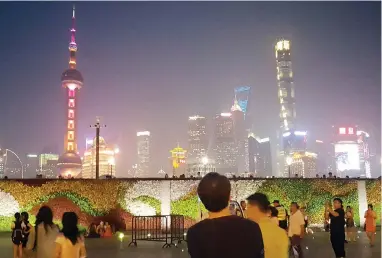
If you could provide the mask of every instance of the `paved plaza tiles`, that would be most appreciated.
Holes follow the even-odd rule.
[[[87,239],[86,243],[88,254],[88,258],[173,258],[185,258],[189,257],[187,251],[187,244],[183,243],[177,247],[162,249],[163,243],[149,242],[138,242],[138,247],[128,247],[131,238],[128,236],[123,240],[122,247],[117,237],[110,239]],[[304,249],[306,258],[335,258],[329,240],[329,233],[321,232],[306,236]],[[367,239],[364,232],[358,234],[358,242],[346,244],[347,254],[347,258],[381,258],[381,232],[377,231],[376,244],[373,248],[369,247]],[[12,247],[10,233],[0,233],[0,258],[12,258]]]

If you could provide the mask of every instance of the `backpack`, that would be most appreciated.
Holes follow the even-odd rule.
[[[21,226],[21,222],[14,222],[15,224],[15,226],[12,232],[12,240],[14,243],[18,243],[22,241],[23,237],[22,227]]]

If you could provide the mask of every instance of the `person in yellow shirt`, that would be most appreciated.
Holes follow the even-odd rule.
[[[258,224],[260,228],[262,234],[264,245],[264,250],[265,258],[288,258],[289,253],[289,240],[285,230],[281,229],[278,225],[273,222],[269,216],[270,207],[270,203],[266,195],[261,193],[255,193],[247,198],[247,213],[248,219],[252,220]]]

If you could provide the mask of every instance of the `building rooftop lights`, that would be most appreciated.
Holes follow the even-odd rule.
[[[230,117],[233,115],[230,113],[221,113],[220,115],[223,117]]]
[[[137,132],[137,136],[150,136],[150,132],[148,131],[140,131],[142,132]]]
[[[190,120],[204,119],[205,117],[197,115],[193,116],[190,116],[189,119]]]
[[[266,138],[259,139],[259,142],[262,143],[269,142],[270,140],[270,138],[268,137]]]

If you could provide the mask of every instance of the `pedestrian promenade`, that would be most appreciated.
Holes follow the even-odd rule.
[[[187,247],[187,243],[182,243],[176,249],[175,247],[163,249],[161,248],[164,243],[148,242],[138,242],[138,247],[128,247],[131,237],[127,235],[121,245],[117,237],[110,239],[86,239],[86,245],[89,258],[106,258],[104,257],[122,258],[188,258]],[[335,258],[329,240],[329,233],[320,232],[306,236],[304,250],[306,257],[313,258]],[[347,258],[381,258],[381,232],[377,231],[376,244],[373,248],[369,247],[366,236],[364,232],[358,234],[358,242],[346,244],[347,254]],[[1,258],[12,258],[12,247],[10,233],[0,233],[0,242]]]

